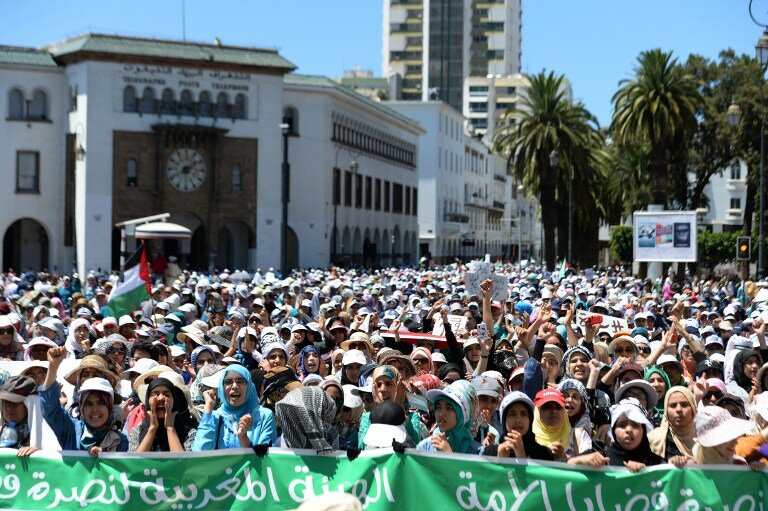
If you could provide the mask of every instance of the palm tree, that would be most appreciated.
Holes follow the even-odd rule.
[[[494,137],[494,146],[496,151],[507,156],[509,169],[523,185],[529,194],[538,198],[542,209],[542,222],[544,230],[544,259],[547,268],[552,269],[555,263],[555,229],[558,224],[557,213],[558,193],[568,181],[568,168],[574,171],[574,186],[578,186],[580,173],[593,167],[591,150],[597,131],[596,120],[581,103],[573,104],[567,98],[567,86],[564,76],[557,76],[552,72],[547,74],[543,72],[529,77],[530,84],[526,95],[521,98],[519,105],[507,112],[504,121]],[[550,155],[556,149],[560,156],[558,165],[551,165]]]
[[[667,205],[670,172],[669,160],[674,151],[683,149],[690,136],[695,132],[697,123],[696,114],[703,100],[697,89],[697,80],[686,73],[669,52],[654,49],[640,54],[634,78],[621,80],[619,89],[613,97],[614,111],[611,129],[614,139],[620,144],[648,144],[650,151],[648,166],[650,177],[651,198],[655,204]]]

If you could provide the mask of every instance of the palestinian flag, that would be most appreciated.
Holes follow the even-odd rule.
[[[129,314],[136,310],[143,301],[150,299],[151,281],[145,248],[143,245],[125,262],[122,279],[112,291],[107,305],[112,315],[116,318]]]

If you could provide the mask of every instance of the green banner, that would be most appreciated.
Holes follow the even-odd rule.
[[[153,510],[239,509],[280,510],[293,509],[312,496],[341,490],[358,496],[366,510],[395,510],[562,511],[612,511],[689,510],[768,511],[768,473],[758,473],[741,467],[717,466],[705,470],[659,467],[632,474],[623,469],[575,469],[556,463],[529,463],[472,456],[447,455],[410,451],[403,456],[391,452],[365,453],[352,462],[344,456],[320,456],[304,451],[273,449],[263,459],[246,450],[174,455],[107,454],[98,459],[68,451],[61,457],[38,453],[29,458],[19,458],[11,451],[0,452],[0,508],[22,510],[110,509]]]

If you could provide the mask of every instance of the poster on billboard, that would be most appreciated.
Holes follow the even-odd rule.
[[[697,258],[697,219],[695,211],[662,211],[658,212],[635,212],[633,216],[633,246],[634,260],[640,262],[695,262]]]

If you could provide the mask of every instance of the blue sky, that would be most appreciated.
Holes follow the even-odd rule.
[[[683,61],[692,51],[714,59],[723,48],[732,47],[740,53],[753,54],[754,46],[762,30],[751,22],[746,0],[523,0],[523,71],[533,73],[545,69],[564,74],[571,80],[575,97],[585,103],[603,125],[609,123],[612,109],[610,100],[619,80],[630,76],[636,57],[641,51],[656,47],[673,51]],[[381,75],[381,38],[382,0],[186,0],[187,39],[211,42],[217,35],[226,44],[276,47],[304,73],[340,76],[342,70],[358,64]],[[129,2],[110,0],[0,0],[0,44],[30,46],[39,46],[89,31],[151,37],[182,38],[181,0],[133,0]],[[756,8],[768,23],[768,0],[754,0]]]

